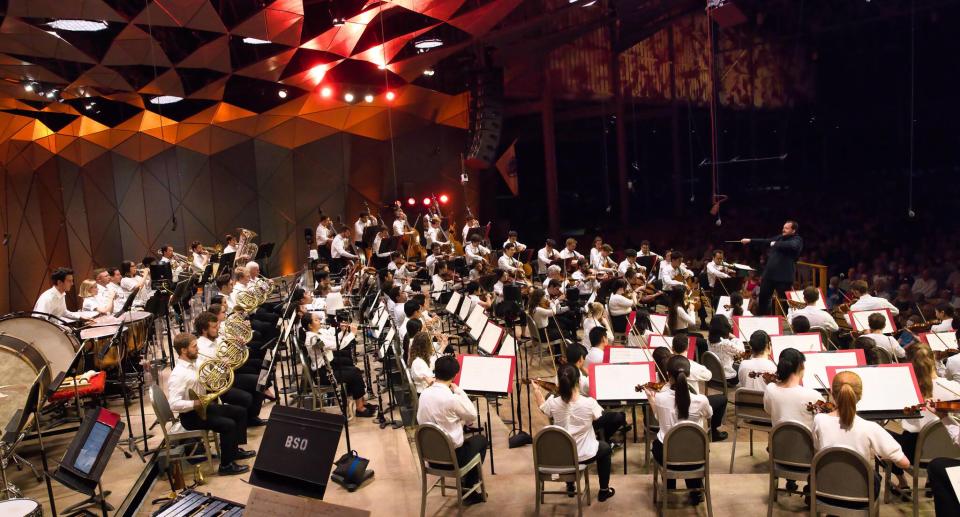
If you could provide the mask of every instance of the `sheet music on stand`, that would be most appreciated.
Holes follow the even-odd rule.
[[[477,395],[497,395],[504,396],[509,394],[513,388],[514,363],[516,358],[512,356],[485,356],[466,354],[458,358],[461,368],[454,381],[459,386],[467,393]]]
[[[656,380],[655,367],[654,362],[636,362],[638,363],[614,364],[591,364],[589,368],[590,388],[590,396],[599,402],[618,402],[641,401],[646,400],[646,394],[642,391],[636,391],[634,387]]]
[[[782,321],[779,317],[771,316],[752,316],[748,317],[742,316],[735,316],[733,324],[736,336],[745,341],[749,340],[750,336],[758,330],[763,330],[771,336],[782,334]]]
[[[513,357],[516,356],[516,342],[513,336],[509,332],[505,332],[500,346],[498,350],[496,355],[501,356]]]
[[[788,300],[801,303],[806,303],[803,297],[803,290],[793,290],[791,291],[787,291],[786,293]],[[827,310],[827,307],[824,301],[825,300],[825,296],[822,289],[818,289],[820,295],[814,305],[817,308],[823,310]]]
[[[469,328],[469,334],[474,340],[478,340],[489,318],[485,314],[482,307],[478,305],[470,314],[466,322],[466,323]]]
[[[668,318],[666,315],[654,314],[650,314],[650,320],[653,332],[657,334],[665,334],[667,327],[667,322]]]
[[[459,307],[460,303],[463,298],[461,294],[457,291],[453,291],[445,307],[446,312],[452,316],[457,315],[457,311]]]
[[[896,332],[897,329],[893,319],[892,315],[888,309],[881,309],[877,310],[852,311],[847,313],[846,317],[852,328],[856,331],[869,330],[868,318],[873,314],[882,314],[885,318],[885,326],[883,330],[883,334],[890,334]]]
[[[852,371],[858,374],[863,384],[862,397],[857,405],[857,413],[865,417],[870,416],[875,419],[880,417],[893,418],[904,418],[903,408],[921,404],[924,399],[920,390],[912,364],[906,363],[869,366],[847,367],[830,366],[826,368],[828,379],[831,384],[835,375],[844,371]]]
[[[382,358],[386,357],[388,351],[394,339],[395,335],[395,329],[391,327],[387,332],[386,336],[385,336],[379,349],[379,356],[382,360]]]
[[[831,366],[853,367],[866,365],[865,357],[862,349],[852,349],[827,352],[801,352],[805,355],[804,374],[800,384],[818,390],[829,390],[830,386],[826,369]]]
[[[504,333],[504,329],[492,322],[488,322],[484,328],[478,340],[478,350],[487,355],[498,355],[498,350]]]
[[[611,364],[635,363],[644,362],[648,362],[652,361],[652,349],[639,348],[633,347],[613,346],[609,346],[604,349],[604,364]]]
[[[929,332],[921,335],[922,340],[926,342],[933,351],[941,351],[949,349],[958,349],[958,342],[956,333],[952,332]]]
[[[823,351],[823,346],[821,340],[821,336],[819,332],[812,332],[789,335],[771,336],[771,347],[773,360],[776,364],[781,353],[788,348],[792,348],[802,352],[808,352]]]
[[[468,297],[464,297],[457,314],[460,320],[465,323],[467,322],[473,308],[472,303]],[[477,306],[481,312],[482,310],[478,304]]]

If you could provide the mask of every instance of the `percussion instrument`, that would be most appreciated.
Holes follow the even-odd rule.
[[[11,517],[42,517],[42,506],[35,500],[23,498],[17,498],[0,501],[0,515]]]
[[[120,325],[118,324],[92,327],[81,330],[81,338],[85,346],[89,345],[88,349],[93,355],[93,362],[96,369],[103,370],[115,368],[122,357],[123,347],[115,347],[108,352],[101,358],[101,353],[105,348],[109,346]],[[126,329],[125,332],[129,333]]]
[[[143,349],[146,343],[149,331],[149,326],[152,321],[152,313],[144,311],[132,311],[123,314],[121,318],[126,325],[127,333],[127,351],[132,352],[138,351]]]
[[[68,370],[77,352],[80,348],[80,343],[70,330],[45,319],[23,316],[10,316],[0,320],[0,333],[14,336],[33,346],[42,356],[49,368],[49,374],[52,378],[60,373]]]
[[[17,411],[24,408],[29,390],[36,379],[39,372],[47,363],[43,356],[33,345],[11,335],[0,333],[0,382],[4,383],[0,387],[0,425],[5,426]],[[51,375],[48,368],[45,374],[41,379],[41,390],[45,389],[51,381]]]

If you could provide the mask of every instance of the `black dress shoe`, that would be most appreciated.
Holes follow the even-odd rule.
[[[237,458],[240,459],[246,459],[251,458],[256,456],[256,451],[239,449],[237,454]]]
[[[255,419],[250,420],[246,423],[248,428],[253,427],[257,427],[264,426],[267,424],[267,420],[257,417],[253,418]]]
[[[250,467],[246,465],[239,465],[235,463],[231,463],[226,465],[221,465],[218,470],[219,475],[236,475],[245,473],[249,471]]]
[[[360,417],[372,417],[376,415],[376,410],[372,407],[366,406],[363,411],[355,411],[355,416]]]
[[[478,493],[474,493],[464,499],[463,502],[465,506],[469,506],[480,503],[484,502],[482,495]]]
[[[727,432],[716,430],[711,431],[711,439],[713,442],[717,442],[725,440],[728,436]]]

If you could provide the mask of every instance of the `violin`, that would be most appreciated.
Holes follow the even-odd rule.
[[[762,378],[764,382],[768,384],[776,382],[778,379],[776,373],[766,372],[753,371],[748,373],[748,377],[752,379],[757,378]]]
[[[942,361],[954,355],[960,353],[960,350],[956,349],[948,349],[944,350],[932,351],[936,361]]]
[[[641,385],[639,384],[635,386],[635,391],[638,392],[648,389],[652,391],[657,392],[661,390],[667,383],[665,382],[652,382],[652,381]]]
[[[796,309],[803,309],[807,307],[807,303],[798,301],[787,298],[786,301],[789,307]]]
[[[538,386],[545,391],[555,396],[559,396],[559,386],[555,383],[534,378],[525,378],[522,382],[526,385],[534,384]]]
[[[808,403],[806,406],[807,411],[813,414],[828,413],[835,411],[837,408],[835,403],[819,400],[813,403]]]
[[[927,400],[920,404],[903,408],[904,414],[915,414],[924,409],[928,409],[932,411],[949,412],[960,412],[960,400],[950,401],[941,401]]]
[[[910,331],[927,330],[934,325],[940,324],[941,320],[937,319],[933,319],[925,321],[903,326],[902,329]]]

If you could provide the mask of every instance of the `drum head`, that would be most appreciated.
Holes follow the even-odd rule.
[[[31,499],[9,499],[0,502],[0,515],[8,517],[38,517],[42,515],[41,507],[39,503]]]
[[[30,344],[43,355],[49,367],[51,378],[67,370],[72,362],[80,344],[69,330],[43,319],[30,317],[11,317],[0,321],[0,332],[16,337],[25,342]]]
[[[132,311],[122,314],[121,319],[127,324],[133,323],[139,321],[144,320],[151,317],[152,313],[145,311]]]
[[[5,427],[18,409],[23,409],[30,389],[40,370],[45,364],[44,358],[29,344],[17,338],[7,335],[0,334],[0,384],[0,427]],[[42,389],[46,388],[50,381],[49,373],[41,379]],[[6,515],[1,511],[0,515]]]

